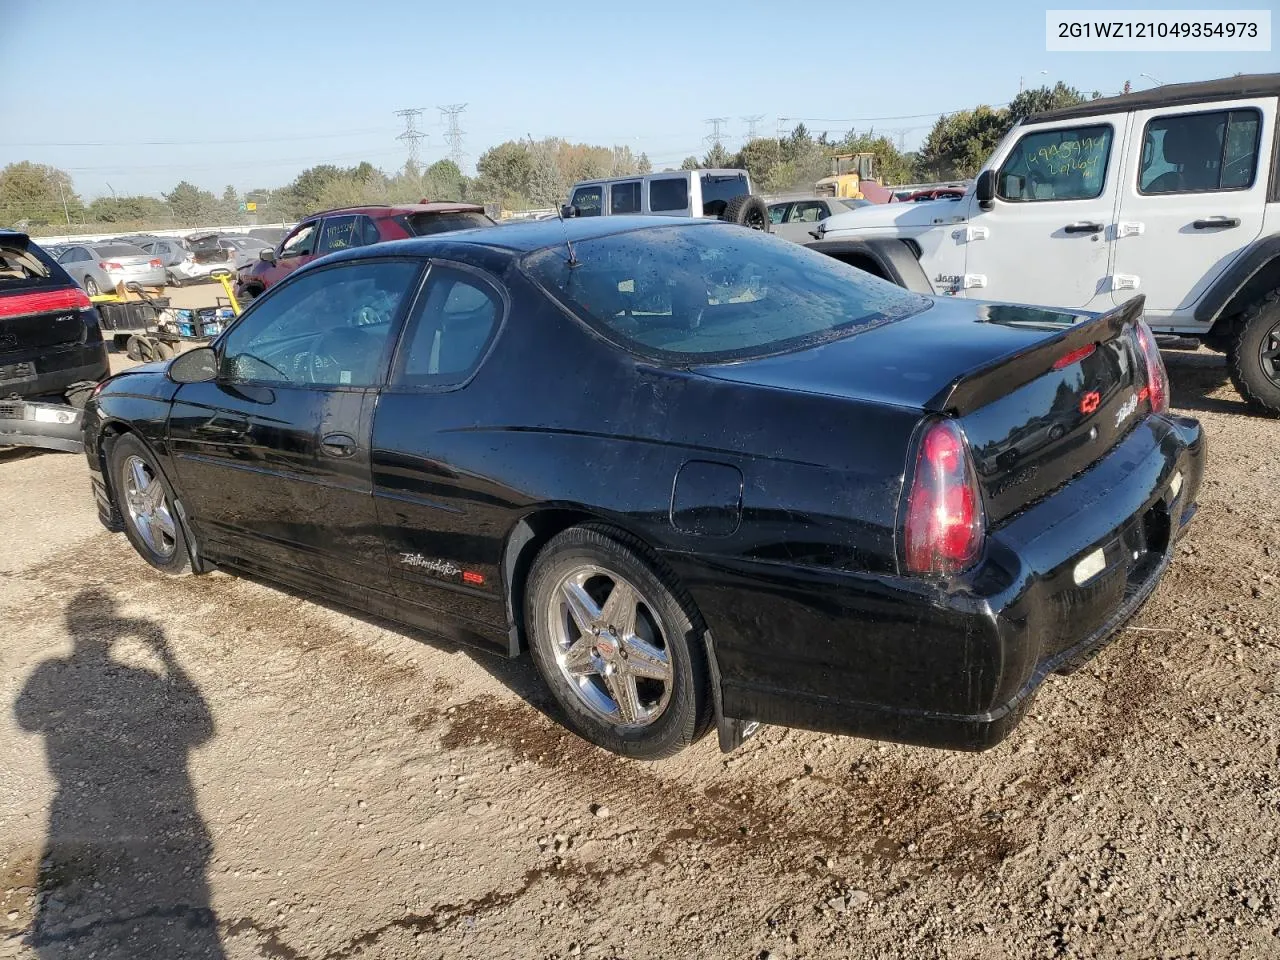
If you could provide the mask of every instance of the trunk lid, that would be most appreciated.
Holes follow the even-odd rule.
[[[806,350],[757,360],[698,368],[702,375],[781,389],[818,393],[914,408],[958,418],[972,451],[989,520],[995,524],[1058,487],[1103,457],[1151,408],[1146,396],[1146,373],[1134,332],[1144,304],[1140,296],[1103,315],[1078,314],[1014,305],[938,301],[925,312]]]

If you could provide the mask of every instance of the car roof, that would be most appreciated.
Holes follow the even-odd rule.
[[[1087,101],[1081,104],[1031,115],[1023,120],[1025,125],[1068,119],[1144,109],[1160,108],[1221,100],[1280,95],[1280,73],[1242,75],[1207,81],[1165,85],[1133,93]]]
[[[579,217],[564,219],[533,220],[509,224],[498,230],[488,227],[459,230],[347,249],[323,259],[328,262],[344,259],[358,259],[365,255],[394,252],[429,257],[445,246],[469,246],[507,251],[517,256],[569,242],[578,242],[640,230],[661,228],[696,229],[725,223],[714,219],[619,215],[604,217]]]
[[[644,174],[638,173],[578,181],[571,185],[573,189],[584,186],[645,179],[652,178],[670,178],[686,174],[693,175],[731,176],[735,177],[748,175],[748,171],[740,168],[698,168],[693,170],[679,170],[653,171]]]
[[[429,201],[424,203],[387,205],[379,204],[367,204],[344,207],[321,211],[304,218],[310,220],[335,214],[366,214],[372,217],[383,217],[416,213],[425,213],[484,212],[484,207],[479,204],[465,202],[443,201]]]

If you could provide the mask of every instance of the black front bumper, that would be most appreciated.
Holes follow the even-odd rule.
[[[1193,515],[1204,464],[1204,442],[1198,422],[1182,418],[1154,417],[1144,422],[1100,462],[989,535],[985,560],[962,580],[944,585],[911,578],[752,561],[668,556],[693,596],[713,635],[725,717],[953,749],[980,750],[997,744],[1017,725],[1047,674],[1072,670],[1104,645],[1143,606],[1169,564],[1174,544]],[[1096,560],[1101,550],[1102,567],[1082,577],[1082,561]]]

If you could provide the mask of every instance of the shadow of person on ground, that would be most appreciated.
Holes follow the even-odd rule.
[[[83,590],[67,605],[66,624],[74,645],[70,657],[46,660],[31,674],[14,708],[21,728],[44,734],[48,765],[57,783],[39,875],[39,894],[34,921],[25,942],[42,958],[223,958],[205,873],[212,843],[199,813],[187,766],[190,750],[210,740],[215,730],[207,704],[170,652],[162,629],[150,620],[119,617],[113,599],[96,590]],[[162,663],[165,675],[112,658],[112,647],[126,637],[138,642]]]

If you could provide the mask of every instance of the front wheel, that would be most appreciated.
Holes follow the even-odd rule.
[[[1232,380],[1242,397],[1256,408],[1274,416],[1280,416],[1280,288],[1273,291],[1244,312],[1228,354],[1228,363]]]
[[[84,280],[84,289],[86,294],[91,297],[99,295],[99,288],[95,280],[91,276],[86,276]]]
[[[113,496],[120,513],[124,517],[126,535],[140,556],[155,568],[172,576],[185,575],[191,571],[190,557],[184,532],[176,514],[174,494],[146,446],[133,434],[122,434],[112,443],[108,456]]]
[[[534,663],[576,732],[594,744],[621,755],[639,759],[656,759],[674,754],[706,734],[714,718],[700,616],[678,586],[646,558],[642,544],[623,533],[587,526],[570,528],[552,539],[536,557],[526,595],[525,619]]]

